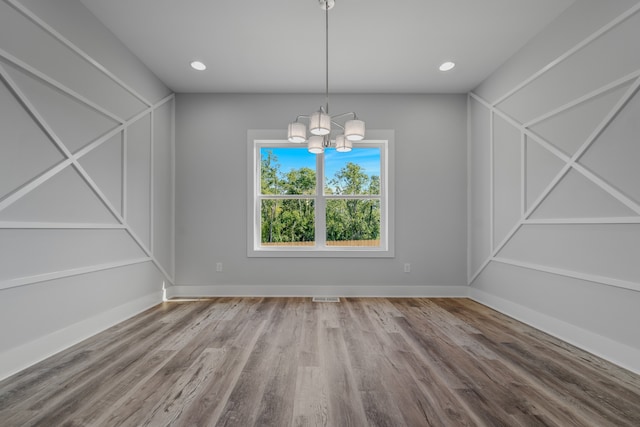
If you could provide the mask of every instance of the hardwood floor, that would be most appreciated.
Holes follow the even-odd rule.
[[[313,303],[309,298],[217,298],[207,300],[163,303],[34,366],[0,383],[0,426],[337,426],[640,426],[640,377],[467,299],[419,299],[347,298],[338,303]]]

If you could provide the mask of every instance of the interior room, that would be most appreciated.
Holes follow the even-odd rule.
[[[0,7],[0,417],[9,425],[506,425],[640,425],[640,239],[640,0],[399,0],[316,0],[155,2],[150,0],[1,0]],[[313,174],[311,191],[265,190],[265,158],[277,151],[283,169],[274,182],[286,176],[286,148],[308,156]],[[314,237],[275,239],[272,227],[265,238],[265,207],[290,202],[312,207]],[[368,147],[376,152],[378,173],[362,193],[347,193],[328,166],[334,154],[351,156]],[[373,237],[330,237],[342,230],[330,215],[351,201],[375,210]],[[333,130],[316,134],[314,114],[328,119]],[[302,128],[301,142],[291,142],[293,131]],[[110,377],[124,381],[99,388]],[[324,145],[312,154],[312,140]]]

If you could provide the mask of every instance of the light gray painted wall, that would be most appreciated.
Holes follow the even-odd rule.
[[[339,294],[420,295],[437,292],[455,294],[452,288],[466,284],[466,100],[464,95],[331,95],[330,99],[332,112],[356,111],[366,122],[369,129],[390,129],[395,131],[395,247],[396,257],[392,259],[310,259],[246,258],[247,129],[282,129],[298,115],[314,111],[323,100],[322,95],[283,95],[177,94],[176,122],[176,272],[177,294],[291,294],[295,295],[329,293]],[[403,263],[411,263],[411,273],[403,273]],[[215,272],[216,262],[223,262],[223,272]]]
[[[590,0],[577,2],[519,53],[474,91],[469,100],[470,154],[469,158],[470,192],[469,275],[473,279],[471,295],[478,300],[640,373],[640,309],[640,169],[637,165],[640,158],[640,91],[640,51],[636,48],[640,35],[640,3],[636,1],[604,2]]]
[[[76,0],[46,1],[26,0],[22,2],[0,2],[0,325],[0,379],[162,301],[162,283],[168,285],[173,272],[173,163],[173,99],[169,90]]]

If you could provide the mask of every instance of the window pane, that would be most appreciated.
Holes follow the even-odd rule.
[[[342,153],[338,152],[333,148],[325,149],[325,175],[324,194],[357,195],[364,195],[369,194],[380,195],[380,148],[354,147],[350,152]]]
[[[380,247],[380,199],[361,199],[357,200],[351,199],[333,199],[326,202],[326,224],[327,228],[326,235],[327,246],[367,246]]]
[[[315,238],[315,208],[313,199],[263,199],[261,202],[261,246],[313,246]]]
[[[294,195],[311,195],[316,193],[315,187],[316,185],[316,158],[314,154],[309,153],[305,147],[294,147],[290,148],[260,148],[261,164],[260,180],[261,182],[261,194]]]

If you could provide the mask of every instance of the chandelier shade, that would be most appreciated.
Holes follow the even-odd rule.
[[[344,134],[337,135],[335,140],[336,152],[350,152],[353,146],[352,141],[362,141],[365,137],[365,124],[363,120],[358,120],[355,112],[343,113],[335,115],[329,115],[329,51],[328,42],[329,38],[328,31],[328,11],[334,7],[336,0],[318,0],[321,8],[325,11],[325,83],[325,104],[316,111],[310,115],[299,115],[294,122],[289,124],[287,137],[290,142],[301,143],[308,141],[308,151],[316,154],[323,153],[325,148],[331,147],[332,125],[344,131]],[[307,128],[304,123],[300,123],[301,118],[308,122],[308,129],[311,136],[307,138]],[[348,118],[352,119],[341,122]]]
[[[305,142],[307,138],[306,135],[306,124],[298,122],[294,122],[289,124],[288,129],[288,141],[295,143],[301,143]]]
[[[352,150],[352,145],[353,147],[352,141],[348,140],[343,133],[336,136],[335,145],[336,151],[341,152],[348,152]]]
[[[345,123],[345,136],[347,140],[352,141],[359,141],[365,138],[365,125],[364,121],[353,119],[355,120],[350,120]]]
[[[331,130],[331,117],[327,114],[320,110],[311,114],[310,118],[309,131],[314,135],[325,135],[330,134]]]
[[[308,143],[308,151],[311,153],[315,154],[319,154],[324,152],[324,143],[325,137],[321,136],[314,135],[309,138]]]

